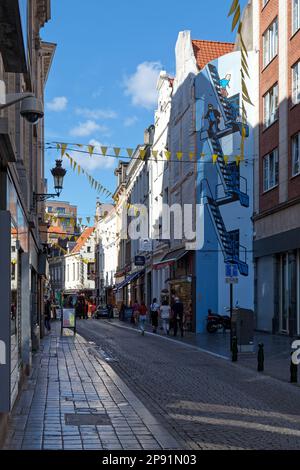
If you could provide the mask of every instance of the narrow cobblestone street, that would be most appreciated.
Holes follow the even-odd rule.
[[[143,338],[137,331],[117,326],[102,320],[78,321],[78,334],[74,340],[72,333],[60,338],[59,323],[53,324],[52,333],[43,340],[41,351],[35,356],[33,373],[15,407],[5,449],[149,449],[300,449],[300,396],[298,387],[259,374],[238,364],[212,356],[187,345],[147,333]]]

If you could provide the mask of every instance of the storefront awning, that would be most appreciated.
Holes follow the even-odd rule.
[[[144,272],[146,271],[142,270],[131,274],[124,280],[120,283],[115,286],[114,291],[115,292],[117,292],[130,283],[139,277],[144,274]]]
[[[182,249],[174,250],[166,254],[159,262],[155,263],[153,263],[153,269],[157,270],[173,264],[186,255],[189,251],[184,248],[180,248]]]

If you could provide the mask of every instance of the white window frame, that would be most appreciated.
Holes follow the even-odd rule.
[[[297,63],[292,66],[292,101],[293,105],[296,105],[300,103],[300,61],[297,62]]]
[[[296,176],[300,174],[300,132],[299,132],[292,137],[292,176]]]
[[[264,95],[263,99],[264,117],[264,128],[268,128],[271,125],[276,121],[278,120],[278,108],[279,110],[278,101],[278,82]]]
[[[266,192],[278,186],[278,181],[279,177],[278,172],[279,172],[278,153],[278,147],[271,152],[265,156],[264,155],[263,162],[263,192]],[[272,165],[272,169],[271,166],[271,159],[273,159]]]
[[[263,35],[263,66],[265,67],[277,56],[278,52],[278,19],[276,16],[276,19],[272,22]]]
[[[294,35],[300,28],[300,0],[292,0],[292,34]]]

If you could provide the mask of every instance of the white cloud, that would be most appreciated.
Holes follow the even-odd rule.
[[[88,154],[77,152],[70,152],[71,157],[74,158],[77,163],[88,172],[90,172],[101,169],[105,170],[109,170],[115,167],[116,160],[114,157],[110,157],[98,155],[93,155],[91,156]],[[101,148],[100,148],[102,144],[98,141],[94,139],[89,140],[89,144],[95,146],[94,153],[101,153]],[[106,182],[99,179],[104,183]]]
[[[143,62],[137,66],[136,72],[132,76],[124,78],[125,94],[131,96],[132,102],[134,105],[143,107],[147,109],[152,109],[157,103],[157,92],[156,87],[159,74],[162,68],[160,62]]]
[[[78,108],[75,110],[76,114],[88,119],[94,119],[92,120],[103,119],[113,119],[117,117],[117,113],[115,111],[108,109],[96,109],[82,108]]]
[[[68,101],[66,97],[62,96],[63,97],[56,97],[51,101],[46,103],[47,108],[52,111],[57,112],[59,112],[65,110],[67,106]]]
[[[75,136],[81,137],[85,137],[89,136],[95,132],[101,132],[106,134],[108,133],[108,129],[106,126],[102,126],[96,123],[95,121],[91,120],[87,120],[86,122],[80,123],[70,131],[70,135]]]
[[[135,116],[131,116],[133,117],[129,117],[125,118],[123,123],[125,127],[130,127],[134,125],[138,120],[139,119]]]

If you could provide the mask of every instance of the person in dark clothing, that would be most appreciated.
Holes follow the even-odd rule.
[[[50,322],[51,318],[51,303],[49,299],[47,299],[45,305],[44,317],[44,321],[45,327],[48,331],[49,333],[51,330],[51,326]]]
[[[183,320],[184,308],[183,304],[178,297],[176,297],[175,302],[173,306],[173,320],[174,336],[177,336],[178,327],[178,325],[181,331],[181,337],[183,337]]]
[[[208,104],[208,110],[205,116],[205,119],[208,120],[209,125],[208,132],[209,136],[214,136],[220,130],[219,127],[221,116],[220,112],[216,109],[214,108],[212,104]]]

